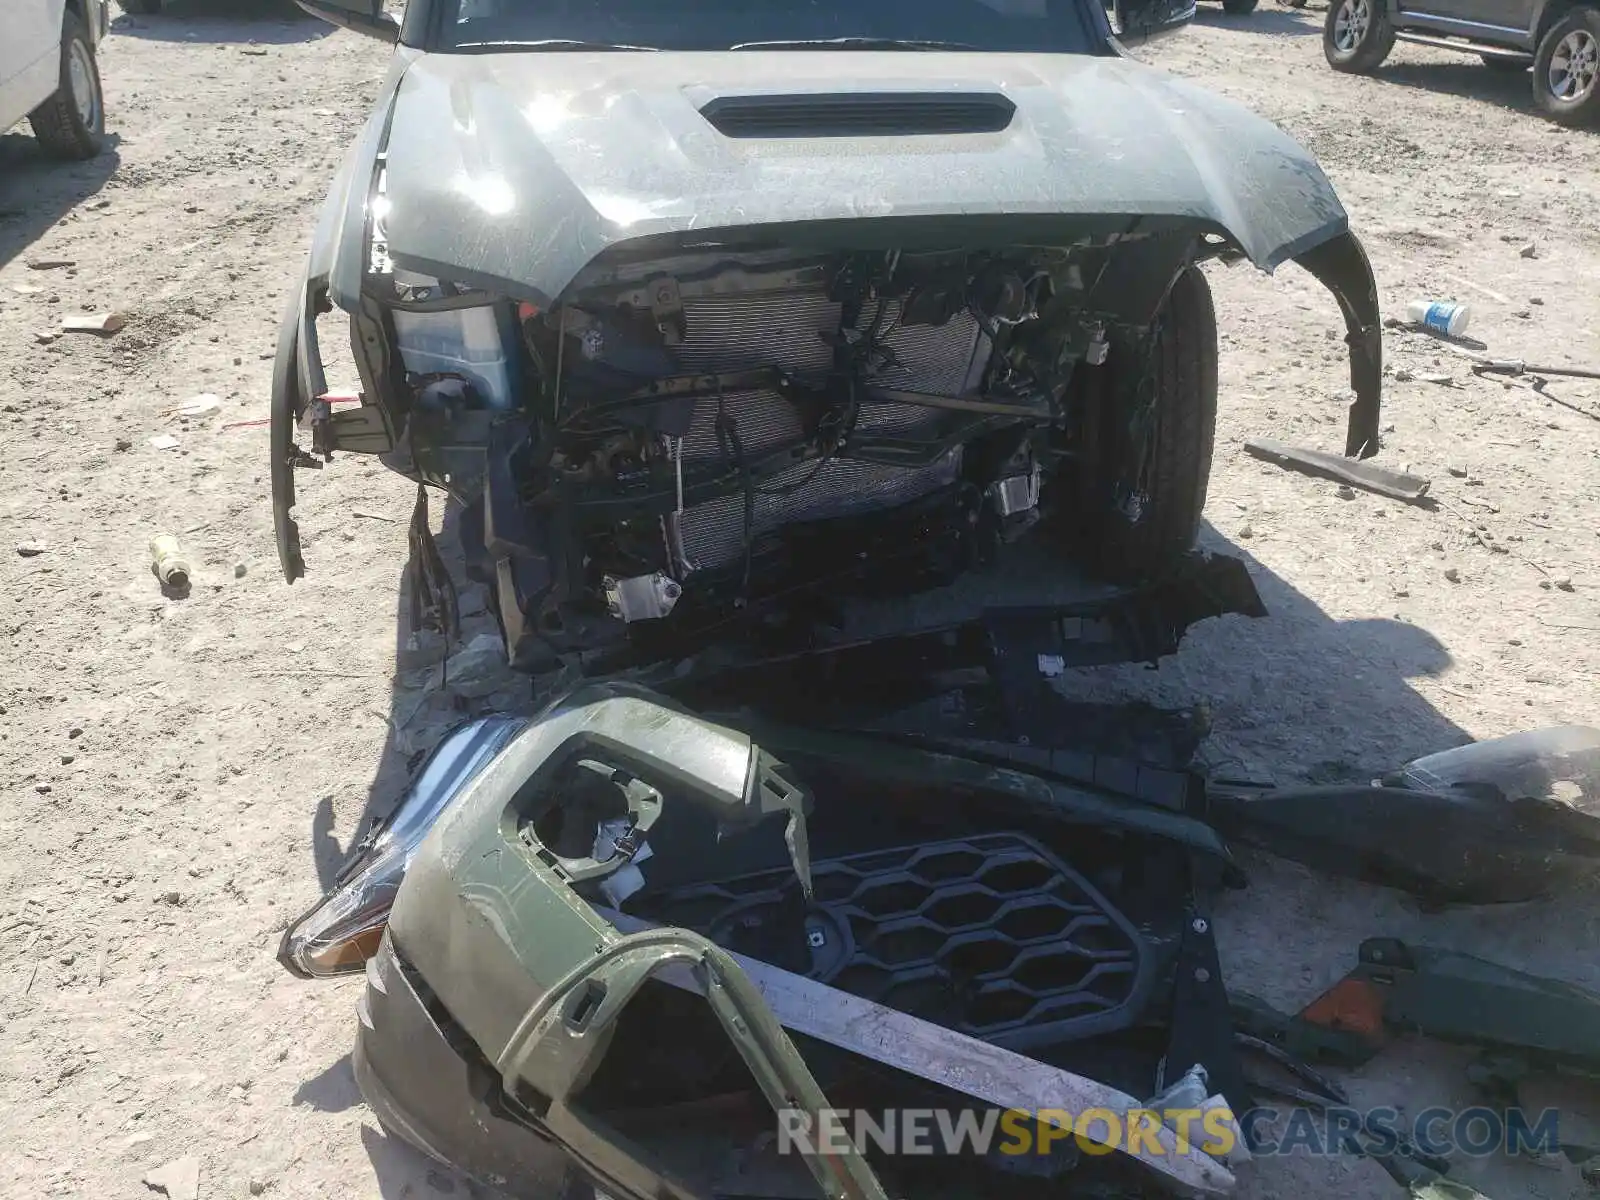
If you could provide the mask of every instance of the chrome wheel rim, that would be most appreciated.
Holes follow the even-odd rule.
[[[1593,91],[1597,79],[1600,75],[1600,45],[1588,30],[1574,30],[1566,35],[1554,49],[1547,72],[1549,91],[1558,99],[1565,101],[1579,100]]]
[[[88,49],[81,41],[75,39],[70,43],[68,57],[68,78],[73,104],[79,121],[85,128],[94,129],[98,124],[100,101],[95,81],[94,65]]]
[[[1368,0],[1345,0],[1335,17],[1334,36],[1335,48],[1341,53],[1347,54],[1355,52],[1365,38],[1370,22],[1370,12]]]

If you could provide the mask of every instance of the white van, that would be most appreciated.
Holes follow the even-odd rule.
[[[0,0],[0,134],[27,117],[40,144],[52,153],[71,158],[89,158],[99,153],[104,141],[104,105],[95,52],[110,27],[107,0]]]

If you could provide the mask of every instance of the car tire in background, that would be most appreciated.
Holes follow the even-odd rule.
[[[100,153],[104,144],[104,102],[94,47],[79,17],[69,9],[64,15],[60,49],[58,88],[54,95],[31,113],[29,119],[36,139],[47,152],[65,158],[89,159]]]
[[[1484,65],[1498,73],[1511,74],[1525,73],[1530,68],[1530,61],[1525,58],[1511,58],[1487,54],[1480,56]]]
[[[1579,125],[1600,122],[1600,9],[1575,8],[1550,28],[1540,40],[1533,62],[1532,83],[1535,102],[1543,113],[1556,122],[1566,125]]]
[[[1225,13],[1231,15],[1248,15],[1256,9],[1259,0],[1223,0],[1222,6]]]
[[[1395,43],[1395,31],[1390,21],[1385,0],[1331,0],[1324,27],[1323,40],[1325,59],[1334,70],[1352,73],[1366,73],[1375,70],[1387,58]]]
[[[1206,498],[1214,448],[1218,384],[1218,336],[1213,298],[1204,273],[1191,265],[1177,277],[1157,319],[1147,381],[1152,426],[1147,436],[1133,431],[1127,397],[1144,390],[1140,382],[1117,377],[1120,370],[1146,369],[1130,355],[1120,355],[1113,346],[1112,359],[1095,373],[1105,380],[1089,392],[1092,421],[1086,431],[1086,448],[1097,466],[1085,479],[1077,502],[1084,516],[1081,528],[1084,556],[1097,571],[1112,580],[1138,580],[1154,575],[1194,547]],[[1140,497],[1135,511],[1129,511],[1128,495]]]
[[[160,12],[164,0],[120,0],[120,6],[127,15],[154,15]]]

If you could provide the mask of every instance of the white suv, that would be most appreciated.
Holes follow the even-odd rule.
[[[104,141],[104,106],[95,50],[110,28],[106,0],[5,0],[4,36],[0,38],[0,134],[27,117],[40,144],[51,152],[65,157],[89,158],[99,153]]]

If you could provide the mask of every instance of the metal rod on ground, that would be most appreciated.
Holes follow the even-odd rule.
[[[1584,368],[1574,368],[1532,365],[1520,360],[1498,360],[1489,359],[1476,362],[1472,368],[1475,373],[1516,376],[1529,375],[1558,376],[1591,379],[1600,379],[1600,370]]]

